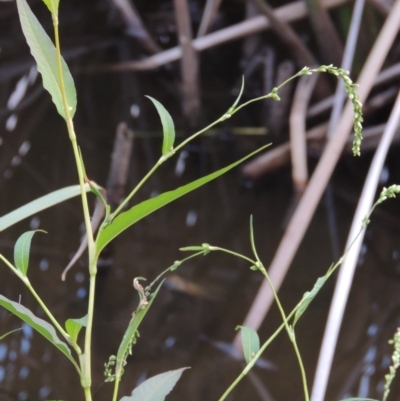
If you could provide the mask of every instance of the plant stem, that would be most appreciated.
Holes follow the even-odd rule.
[[[189,142],[206,131],[225,119],[221,116],[220,118],[201,130],[197,132],[190,137],[185,140],[170,152],[162,156],[152,168],[142,179],[139,183],[132,191],[124,200],[119,206],[109,217],[108,222],[112,221],[120,212],[126,205],[129,201],[138,191],[144,184],[149,178],[159,167],[162,164],[174,154]]]
[[[91,342],[93,322],[94,303],[95,291],[95,283],[97,268],[95,255],[94,251],[95,247],[86,192],[84,186],[84,175],[82,163],[78,148],[75,132],[66,95],[65,85],[62,70],[60,46],[58,27],[58,17],[56,12],[52,12],[52,16],[55,36],[55,42],[59,83],[61,92],[66,122],[69,136],[72,146],[77,169],[79,182],[81,193],[82,204],[88,244],[90,283],[88,311],[87,315],[88,319],[87,326],[85,332],[85,338],[84,357],[81,361],[81,367],[83,371],[81,375],[81,383],[84,390],[86,401],[91,401]]]
[[[132,191],[124,200],[114,212],[110,214],[109,218],[109,222],[110,222],[116,217],[129,201],[138,191],[158,168],[162,163],[161,158],[151,169],[142,179]]]
[[[115,381],[113,394],[112,401],[117,401],[118,392],[119,388],[120,377],[116,377]]]

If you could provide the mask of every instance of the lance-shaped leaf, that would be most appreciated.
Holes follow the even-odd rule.
[[[37,64],[38,71],[41,73],[44,87],[50,94],[59,114],[66,120],[66,114],[64,110],[58,69],[57,64],[56,48],[45,31],[25,0],[17,0],[18,11],[22,29],[30,49],[31,53]],[[61,67],[67,101],[71,118],[74,116],[77,100],[75,86],[71,74],[65,61],[61,58]]]
[[[158,101],[150,96],[146,96],[152,101],[157,110],[161,120],[163,129],[163,136],[162,155],[164,155],[173,149],[175,138],[175,131],[174,124],[172,118],[168,112],[162,104]]]
[[[293,325],[294,326],[305,311],[308,307],[309,305],[315,297],[326,281],[328,277],[329,276],[324,276],[319,278],[318,278],[312,290],[311,291],[307,291],[303,296],[301,303],[295,314]]]
[[[72,356],[69,348],[66,343],[62,342],[58,337],[56,332],[53,326],[47,322],[41,319],[36,316],[28,309],[22,305],[13,301],[12,301],[1,295],[0,296],[0,305],[29,325],[43,336],[62,352],[74,365],[79,372],[79,368],[76,363],[76,362]]]
[[[29,261],[29,257],[31,241],[33,236],[36,232],[46,232],[42,230],[34,230],[26,232],[19,237],[15,245],[14,250],[14,262],[17,269],[26,277],[28,269]]]
[[[236,330],[237,329],[241,329],[241,333],[242,345],[244,356],[246,363],[250,363],[259,350],[260,348],[260,342],[259,337],[257,333],[254,329],[244,326],[237,326]]]
[[[169,394],[180,378],[184,370],[190,369],[186,367],[176,370],[170,371],[154,376],[142,383],[136,388],[135,388],[130,396],[122,397],[120,401],[164,401],[166,396]]]
[[[80,185],[74,185],[57,190],[30,202],[1,217],[0,218],[0,232],[24,219],[29,217],[37,213],[76,196],[80,195]],[[88,184],[85,184],[85,191],[89,193],[90,189]]]
[[[43,1],[46,5],[51,13],[57,14],[58,13],[59,1],[60,0],[43,0]]]
[[[86,327],[87,323],[87,315],[79,319],[68,319],[65,323],[65,327],[67,332],[71,338],[72,342],[76,344],[79,333],[82,328],[82,327]]]
[[[143,218],[173,201],[215,179],[232,169],[257,153],[263,150],[270,145],[269,144],[260,148],[254,152],[228,166],[208,175],[183,186],[172,191],[166,192],[136,205],[127,211],[118,215],[110,224],[106,226],[100,231],[96,241],[96,251],[98,255],[104,247],[117,236],[126,229]]]
[[[116,380],[119,380],[123,373],[123,368],[125,364],[126,359],[128,355],[132,344],[135,340],[137,333],[138,328],[144,317],[150,308],[162,285],[164,281],[164,279],[158,286],[154,292],[151,297],[148,303],[144,308],[139,310],[134,313],[132,318],[124,335],[118,350],[115,370],[116,376]]]

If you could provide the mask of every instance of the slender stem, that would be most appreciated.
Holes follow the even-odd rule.
[[[158,161],[152,168],[142,179],[139,183],[112,214],[110,215],[108,220],[109,222],[117,216],[130,200],[146,182],[149,178],[159,167],[162,164],[174,154],[187,144],[189,142],[206,131],[225,119],[221,116],[220,118],[206,127],[192,135],[177,146],[170,152],[162,156]]]
[[[210,250],[213,251],[219,251],[227,253],[239,258],[243,259],[249,262],[250,264],[255,265],[256,263],[257,262],[243,255],[227,249],[213,246],[210,246]]]
[[[179,266],[188,260],[204,254],[203,250],[199,252],[195,253],[177,262],[170,266],[157,276],[151,283],[151,284],[147,287],[152,288],[154,284],[159,281],[161,277],[170,271],[179,263],[177,267]]]
[[[231,113],[231,115],[233,115],[243,108],[247,106],[252,103],[262,100],[265,100],[269,98],[273,98],[275,96],[271,93],[255,98],[248,101],[235,108]],[[289,78],[282,83],[274,89],[277,91],[280,89],[289,82],[302,75],[302,74],[303,73],[299,72],[298,73]],[[308,70],[313,72],[315,72],[312,70]]]
[[[84,390],[86,401],[91,401],[91,342],[93,322],[95,287],[95,281],[97,269],[95,254],[95,244],[91,224],[90,215],[84,183],[84,174],[81,159],[79,152],[71,114],[67,99],[62,68],[59,36],[58,29],[58,17],[56,12],[52,12],[53,23],[54,27],[58,75],[66,123],[73,150],[75,160],[76,164],[81,192],[82,205],[88,243],[90,283],[88,311],[87,315],[88,319],[87,326],[85,332],[85,339],[84,356],[81,360],[81,366],[83,371],[81,377],[81,383]]]
[[[304,393],[305,397],[305,401],[309,401],[309,395],[306,375],[303,362],[302,363],[302,358],[300,353],[296,342],[294,328],[289,326],[288,319],[281,304],[278,296],[268,274],[266,270],[259,259],[256,252],[254,253],[261,267],[260,270],[267,280],[282,317],[286,330],[288,334],[289,338],[293,345],[300,369],[302,380]],[[255,251],[255,246],[253,250]]]
[[[71,340],[70,336],[68,334],[61,326],[36,292],[30,283],[28,277],[24,275],[7,260],[4,256],[0,254],[0,259],[20,278],[27,287],[42,308],[43,310],[55,327],[66,340],[74,349],[79,357],[82,353],[80,347],[76,343],[74,344]],[[81,372],[77,363],[74,363],[74,365],[80,375]]]
[[[113,394],[112,401],[117,401],[117,399],[119,387],[120,378],[118,377],[116,377],[115,381]]]
[[[120,212],[130,200],[138,191],[158,168],[162,163],[161,158],[151,169],[142,179],[132,191],[124,200],[114,212],[110,214],[108,221],[111,222]]]

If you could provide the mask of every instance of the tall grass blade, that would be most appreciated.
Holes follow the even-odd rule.
[[[1,217],[0,218],[0,232],[13,225],[37,213],[76,196],[80,195],[80,185],[74,185],[57,190],[28,203]],[[88,184],[85,184],[85,191],[89,193],[90,189]]]
[[[43,336],[62,352],[77,368],[76,362],[72,356],[69,347],[63,342],[59,339],[53,326],[47,322],[41,319],[36,316],[27,308],[20,304],[10,300],[2,295],[0,295],[0,305],[29,325]]]
[[[100,231],[96,241],[96,251],[98,255],[104,247],[123,231],[143,218],[171,202],[215,179],[232,169],[257,153],[263,150],[270,145],[268,144],[226,167],[174,190],[161,194],[158,196],[147,200],[134,206],[127,211],[118,215],[109,225],[105,226],[103,230]]]
[[[23,32],[30,48],[31,53],[37,63],[38,71],[41,73],[44,87],[50,94],[59,114],[66,120],[66,116],[63,105],[58,72],[57,65],[56,48],[45,31],[25,0],[17,0],[17,4],[19,16]],[[73,79],[67,65],[62,58],[62,69],[67,101],[69,108],[69,113],[72,119],[76,110],[77,99],[75,87]]]
[[[33,236],[36,232],[46,232],[42,230],[34,230],[26,232],[19,237],[15,245],[14,250],[14,262],[17,269],[26,277],[28,269],[29,261],[29,257],[31,241]]]
[[[186,367],[175,370],[166,372],[152,377],[144,382],[134,389],[131,395],[123,397],[120,401],[164,401],[166,396],[169,394],[180,378],[184,370],[189,369]]]
[[[175,139],[175,129],[174,124],[172,118],[168,112],[162,104],[158,101],[150,96],[145,96],[150,99],[156,108],[161,120],[163,129],[163,136],[162,155],[164,155],[171,151],[173,147]]]

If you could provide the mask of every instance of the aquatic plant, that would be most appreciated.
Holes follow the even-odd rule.
[[[149,97],[160,117],[163,130],[163,141],[159,160],[115,210],[108,205],[103,189],[86,175],[84,160],[80,150],[74,128],[73,119],[77,106],[77,98],[73,78],[61,54],[58,27],[58,12],[59,0],[43,0],[51,14],[54,27],[54,44],[44,30],[25,0],[16,0],[23,32],[43,80],[43,85],[50,94],[58,112],[65,121],[75,160],[79,184],[60,189],[33,201],[0,218],[0,229],[5,229],[25,218],[73,197],[80,196],[86,231],[85,244],[88,250],[88,268],[90,277],[87,314],[79,319],[68,319],[63,327],[33,288],[28,277],[30,246],[33,236],[42,229],[21,234],[15,245],[13,263],[0,254],[0,258],[26,286],[42,308],[50,323],[38,317],[21,304],[0,295],[0,305],[22,320],[43,336],[65,355],[77,371],[86,401],[92,401],[92,378],[91,353],[97,265],[100,254],[108,244],[124,231],[143,218],[171,202],[221,176],[269,145],[264,146],[243,158],[221,169],[183,186],[129,207],[128,203],[162,164],[192,140],[253,102],[266,99],[279,100],[279,91],[282,86],[299,76],[322,72],[333,74],[344,81],[346,90],[353,105],[355,116],[354,124],[355,138],[353,150],[355,155],[359,155],[359,148],[361,141],[362,120],[361,105],[356,90],[356,86],[351,80],[347,71],[330,65],[311,69],[306,67],[264,96],[239,104],[245,82],[234,104],[220,118],[175,146],[175,126],[170,115],[163,105],[154,98]],[[260,356],[282,330],[286,330],[295,352],[301,372],[305,401],[309,400],[306,375],[295,335],[295,325],[328,278],[342,262],[345,255],[335,264],[330,267],[325,275],[319,278],[311,291],[307,292],[290,314],[285,312],[269,278],[268,273],[257,254],[252,224],[250,228],[250,240],[254,256],[248,257],[229,250],[205,244],[180,249],[193,252],[190,256],[175,262],[158,276],[150,285],[143,287],[140,281],[144,278],[138,277],[133,279],[133,286],[139,297],[139,301],[117,351],[105,365],[105,381],[114,383],[112,401],[118,400],[119,386],[127,359],[138,339],[138,330],[143,319],[150,309],[162,284],[163,275],[175,270],[190,259],[216,251],[225,252],[247,261],[251,269],[260,272],[269,281],[283,321],[282,325],[260,347],[260,339],[255,331],[247,327],[241,327],[244,356],[247,366],[221,397],[220,401],[225,400],[238,383],[252,368]],[[121,397],[121,401],[161,401],[168,395],[187,367],[155,375],[135,388],[130,396]],[[92,192],[103,206],[103,220],[97,230],[91,219],[87,196],[87,192]],[[376,205],[400,192],[400,187],[396,186],[384,190]],[[396,362],[388,377],[387,392],[399,362],[397,356]],[[362,230],[369,221],[369,214],[363,221]],[[83,342],[78,339],[82,328],[84,332]],[[398,340],[394,341],[398,353]]]

